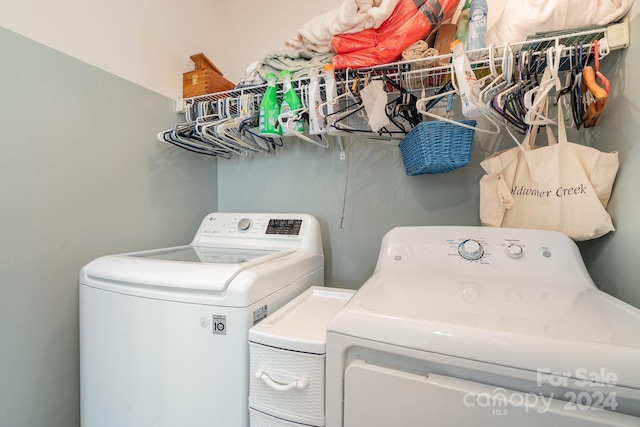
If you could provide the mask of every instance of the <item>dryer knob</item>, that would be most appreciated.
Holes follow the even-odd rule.
[[[517,244],[513,243],[507,247],[506,252],[509,257],[515,259],[522,258],[524,252],[523,247]]]
[[[481,258],[484,254],[484,249],[481,244],[477,240],[471,239],[467,239],[460,243],[458,247],[458,251],[461,256],[465,259],[470,260],[477,260]]]
[[[237,227],[239,232],[246,232],[250,230],[252,226],[252,220],[248,218],[243,218],[238,222],[238,226]]]

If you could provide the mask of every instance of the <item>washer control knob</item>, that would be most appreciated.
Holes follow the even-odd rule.
[[[477,260],[481,258],[484,254],[484,249],[482,245],[477,240],[473,239],[468,239],[461,242],[458,246],[458,251],[461,256],[465,259],[470,260]]]
[[[513,243],[511,245],[510,243],[506,249],[506,252],[509,257],[515,259],[521,258],[523,256],[524,252],[523,248],[519,244]]]
[[[237,227],[239,232],[246,232],[250,230],[252,226],[252,220],[248,218],[243,218],[238,222],[238,226]]]

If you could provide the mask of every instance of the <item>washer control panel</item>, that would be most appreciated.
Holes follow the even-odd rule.
[[[204,218],[191,243],[195,246],[244,247],[305,250],[315,253],[322,253],[322,244],[319,224],[316,218],[308,214],[288,213],[275,213],[271,214],[257,213],[211,213]]]
[[[302,224],[302,220],[298,219],[270,219],[266,230],[266,234],[287,235],[298,235]]]
[[[252,227],[253,223],[252,219],[248,218],[243,218],[238,221],[237,228],[239,232],[245,232],[249,231]]]
[[[290,236],[295,237],[300,235],[305,219],[303,215],[282,214],[281,216],[269,216],[258,214],[210,214],[203,222],[197,234],[205,236],[231,236],[238,237],[251,236],[255,237],[260,236]]]
[[[268,235],[270,234],[275,235],[290,235],[295,236],[299,235],[302,224],[302,219],[286,219],[272,218],[268,220],[264,233]],[[254,223],[254,219],[247,217],[237,220],[237,231],[241,233],[246,233],[253,229]],[[258,227],[263,226],[262,221],[258,221]]]

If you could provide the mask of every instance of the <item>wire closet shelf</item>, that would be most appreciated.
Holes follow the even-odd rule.
[[[605,39],[608,43],[600,43],[600,50],[625,48],[629,45],[628,20],[608,26],[596,27],[555,33],[543,33],[531,36],[528,40],[483,48],[466,52],[475,71],[480,73],[490,68],[490,60],[499,68],[505,48],[511,49],[514,53],[526,50],[539,54],[551,47],[564,46],[564,54],[568,56],[581,47],[585,49],[593,48],[593,41]],[[385,76],[410,91],[419,91],[439,88],[443,80],[452,74],[452,53],[437,56],[401,61],[359,69],[349,68],[336,71],[336,80],[344,83],[336,88],[338,96],[357,79],[363,82],[367,79],[376,79]],[[202,95],[178,100],[177,111],[183,111],[189,105],[204,101],[216,101],[229,98],[238,98],[248,94],[260,97],[268,86],[264,84],[243,86],[225,91]],[[309,83],[309,78],[293,79],[292,84],[299,93],[300,88]]]
[[[403,61],[356,69],[351,68],[334,70],[335,78],[320,77],[316,83],[309,78],[294,79],[291,83],[302,102],[302,107],[278,115],[279,131],[324,148],[330,148],[329,136],[333,136],[339,147],[341,160],[346,158],[342,136],[365,136],[370,139],[393,142],[404,138],[413,129],[422,124],[426,116],[468,128],[474,127],[448,117],[453,94],[459,94],[453,67],[453,53]],[[269,84],[242,85],[230,90],[178,100],[177,111],[185,114],[186,121],[158,134],[158,139],[200,154],[229,158],[234,154],[245,157],[253,152],[268,152],[284,145],[283,137],[258,132],[258,108]],[[557,72],[566,71],[590,58],[604,57],[610,50],[628,47],[629,41],[628,19],[606,27],[593,27],[558,33],[542,33],[531,36],[528,40],[467,51],[466,55],[477,78],[496,76],[496,70],[501,69],[505,78],[513,72],[515,56],[526,62],[523,69],[536,75],[548,67],[551,57],[556,62]],[[391,125],[375,131],[363,109],[367,109],[360,98],[369,82],[382,81],[375,86],[389,95],[394,95],[384,108]],[[448,98],[446,118],[428,111],[445,98]],[[501,126],[485,113],[484,118],[493,125],[489,129],[479,128],[475,130],[494,134],[500,132]],[[294,124],[309,121],[309,137]],[[524,125],[511,117],[510,124],[521,132]],[[312,120],[311,111],[320,116]],[[276,91],[282,93],[282,87]]]

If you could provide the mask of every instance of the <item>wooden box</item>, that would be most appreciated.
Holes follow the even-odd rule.
[[[221,72],[202,52],[191,56],[191,60],[195,63],[195,70],[183,74],[183,98],[189,98],[206,94],[225,91],[235,88],[235,84],[226,79]]]

